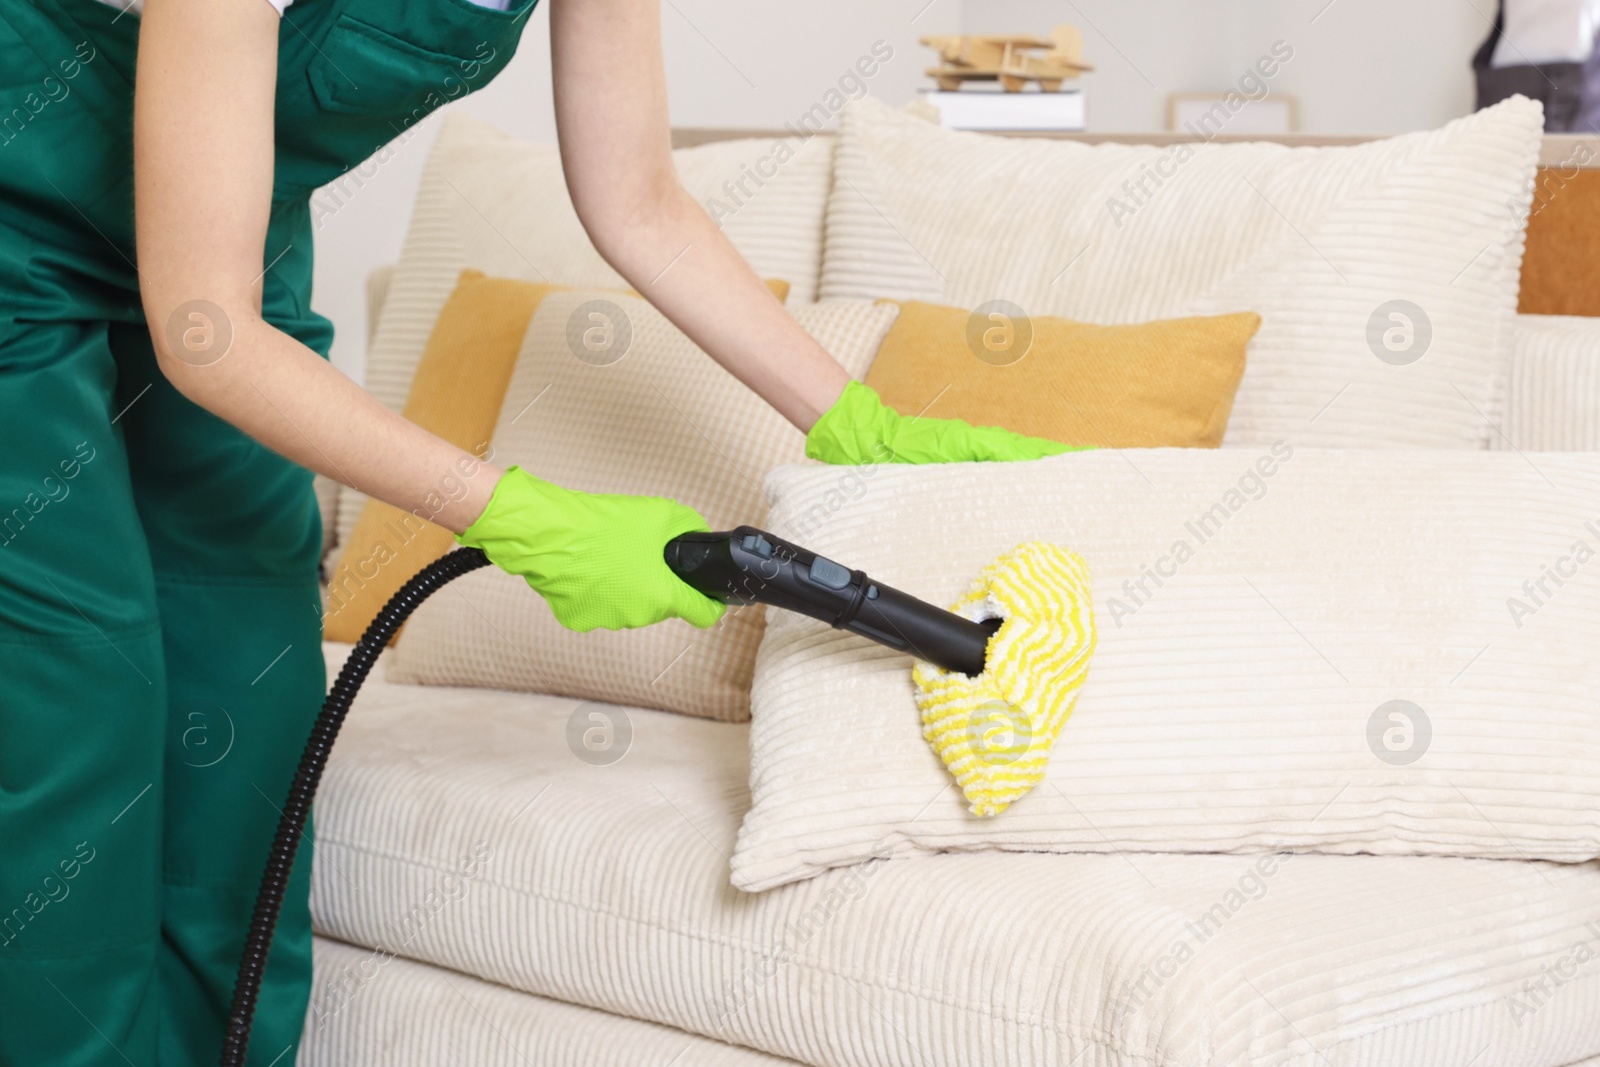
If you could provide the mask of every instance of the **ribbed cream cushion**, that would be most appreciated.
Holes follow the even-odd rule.
[[[968,307],[1003,298],[1031,313],[1106,324],[1253,310],[1265,321],[1252,343],[1224,444],[1261,446],[1286,435],[1306,445],[1484,447],[1501,405],[1524,241],[1514,208],[1528,203],[1542,129],[1539,105],[1519,97],[1434,130],[1352,147],[1295,149],[1263,143],[1170,148],[1082,144],[989,136],[945,130],[866,98],[844,112],[829,207],[822,292],[831,297],[889,297]],[[1369,324],[1382,305],[1397,299],[1414,302],[1431,321],[1432,339],[1422,359],[1403,367],[1380,361],[1368,343]],[[1384,312],[1378,334],[1392,325]]]
[[[1008,466],[880,467],[862,493],[818,522],[839,475],[825,470],[786,468],[770,478],[772,531],[937,605],[952,602],[986,563],[1023,540],[1049,540],[1081,553],[1091,572],[1099,642],[1074,712],[1057,740],[1044,782],[994,820],[969,816],[945,769],[921,737],[907,657],[787,612],[770,615],[753,690],[752,804],[733,859],[734,884],[756,890],[864,859],[887,841],[898,851],[1001,847],[1029,851],[1260,851],[1284,846],[1334,852],[1587,860],[1600,852],[1600,561],[1574,562],[1575,541],[1600,551],[1600,456],[1542,454],[1535,470],[1518,454],[1453,450],[1367,451],[1278,447],[1277,451],[1107,450]],[[1571,575],[1531,593],[1547,566]],[[1382,707],[1400,699],[1422,710]]]
[[[465,975],[320,937],[314,941],[315,977],[306,1028],[296,1061],[299,1067],[440,1067],[447,1064],[486,1067],[782,1067],[795,1062],[650,1023],[526,994]]]
[[[566,487],[588,491],[669,496],[699,510],[714,530],[765,521],[762,479],[775,466],[804,460],[804,436],[751,391],[723,370],[645,301],[612,292],[581,290],[545,296],[529,325],[494,435],[494,458]],[[413,682],[522,689],[655,707],[727,720],[748,718],[750,682],[763,623],[762,607],[733,611],[709,631],[675,619],[636,631],[576,633],[563,629],[521,578],[490,568],[462,578],[423,605],[409,623],[396,660],[397,676]],[[854,375],[863,374],[898,312],[894,305],[831,300],[791,307],[796,320]],[[576,357],[568,339],[589,326],[590,308],[602,305],[631,322],[631,347],[619,361],[601,366]]]
[[[368,350],[365,386],[392,409],[400,412],[432,326],[464,267],[478,268],[489,275],[574,286],[629,288],[594,249],[570,203],[556,145],[525,142],[465,114],[456,112],[444,120],[423,172],[407,233]],[[830,180],[832,138],[819,137],[800,145],[775,176],[753,192],[738,210],[723,219],[723,231],[762,277],[790,282],[790,303],[814,301],[821,262],[822,220]],[[729,200],[723,183],[740,181],[746,167],[773,150],[770,140],[737,140],[679,150],[673,154],[686,189],[701,203],[714,195]],[[349,536],[365,497],[347,490],[341,494],[340,520],[343,536]]]
[[[318,801],[312,911],[321,934],[371,947],[404,941],[404,955],[550,998],[642,1018],[825,1067],[1285,1067],[1551,1067],[1600,1053],[1600,965],[1572,963],[1578,945],[1596,946],[1600,925],[1600,866],[1439,858],[1289,856],[1262,875],[1259,856],[959,854],[891,860],[750,896],[728,887],[728,857],[746,800],[748,727],[529,694],[394,685],[377,678],[363,691],[335,749]],[[568,746],[574,718],[585,729],[627,711],[632,748],[609,767],[582,763]],[[1564,980],[1528,1015],[1524,987],[1558,969]],[[489,855],[463,887],[444,878],[475,850]],[[432,891],[451,894],[427,919],[396,928]]]
[[[1503,434],[1496,434],[1493,447],[1504,449],[1564,451],[1600,451],[1600,319],[1574,316],[1519,315]]]

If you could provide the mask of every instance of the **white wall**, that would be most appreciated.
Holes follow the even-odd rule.
[[[677,126],[778,127],[809,109],[876,40],[888,41],[896,53],[871,82],[871,92],[894,104],[905,103],[923,84],[932,55],[916,42],[922,35],[955,32],[1041,32],[1060,22],[1075,22],[1084,33],[1086,54],[1098,69],[1085,77],[1090,128],[1107,131],[1152,131],[1164,129],[1168,93],[1225,90],[1278,39],[1290,43],[1295,54],[1273,81],[1273,90],[1297,97],[1301,130],[1316,133],[1387,133],[1436,126],[1471,109],[1473,89],[1467,59],[1488,31],[1489,0],[1101,0],[822,0],[754,6],[743,0],[664,0],[662,14],[672,119]],[[336,213],[322,217],[317,236],[316,307],[337,325],[334,362],[359,378],[365,344],[364,278],[371,269],[397,257],[420,171],[439,120],[436,115],[423,123]],[[548,61],[548,13],[542,8],[531,18],[517,57],[497,81],[455,106],[530,140],[554,141]]]
[[[1073,22],[1084,34],[1086,55],[1098,69],[1084,78],[1090,128],[1105,131],[1151,131],[1165,128],[1167,94],[1225,90],[1277,40],[1287,41],[1296,54],[1274,80],[1273,89],[1296,96],[1302,132],[1338,134],[1384,134],[1436,126],[1470,110],[1474,101],[1469,59],[1490,28],[1483,12],[1494,13],[1493,0],[1096,0],[983,0],[968,5],[963,29],[969,32],[1035,32],[1060,22]]]

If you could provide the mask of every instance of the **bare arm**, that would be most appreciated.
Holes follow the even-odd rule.
[[[434,521],[460,533],[481,514],[501,473],[391,412],[308,348],[261,319],[262,269],[273,182],[274,105],[279,17],[265,0],[148,0],[141,24],[135,104],[135,177],[137,234],[143,303],[163,372],[182,394],[292,460],[396,506],[430,515]],[[167,325],[181,305],[201,299],[219,307],[232,327],[232,344],[219,361],[172,344]],[[439,502],[452,474],[467,486],[465,496]]]
[[[672,163],[658,0],[551,0],[552,56],[557,124],[566,179],[578,214],[595,245],[609,263],[705,351],[804,432],[836,401],[850,377],[790,316],[678,180]]]

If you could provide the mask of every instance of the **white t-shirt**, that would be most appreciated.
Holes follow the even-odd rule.
[[[100,0],[104,3],[136,16],[142,14],[143,0]],[[293,0],[266,0],[281,16],[285,8],[291,4]]]
[[[119,0],[102,0],[102,2],[137,15],[141,13],[144,0],[130,0],[126,3]],[[470,2],[480,7],[503,11],[508,10],[510,0],[470,0]],[[266,0],[281,16],[286,8],[292,4],[294,0]]]

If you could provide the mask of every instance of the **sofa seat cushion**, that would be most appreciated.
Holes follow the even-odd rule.
[[[966,853],[872,862],[752,896],[729,886],[729,855],[748,800],[747,726],[549,696],[394,684],[375,677],[363,691],[335,751],[318,800],[313,909],[319,933],[561,1001],[645,1020],[824,1067],[1281,1065],[1555,1067],[1600,1053],[1600,866],[1432,857]]]
[[[299,1067],[438,1067],[443,1064],[469,1064],[475,1067],[614,1067],[794,1067],[794,1062],[658,1025],[535,996],[450,971],[320,937],[314,941],[315,974],[310,1013],[295,1063]]]

